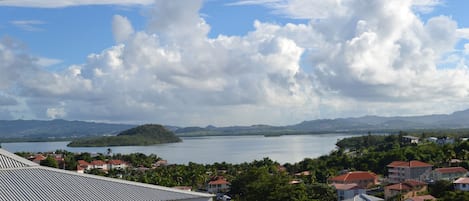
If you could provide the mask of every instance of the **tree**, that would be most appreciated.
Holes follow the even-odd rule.
[[[45,160],[40,161],[40,165],[45,166],[56,168],[58,168],[58,163],[53,157],[49,156],[47,156]]]

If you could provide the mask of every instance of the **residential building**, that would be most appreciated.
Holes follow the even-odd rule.
[[[465,191],[469,191],[469,177],[463,177],[458,179],[453,182],[454,186],[455,189],[458,190]]]
[[[336,189],[337,193],[338,201],[342,201],[350,199],[352,199],[357,195],[362,194],[366,194],[366,189],[362,188],[356,184],[354,183],[349,184],[345,184],[333,183],[334,184],[330,184]]]
[[[93,169],[92,168],[92,166],[86,161],[82,160],[78,160],[77,163],[78,163],[77,166],[77,172],[79,173],[83,173],[87,170]]]
[[[41,164],[39,163],[47,158],[43,155],[41,154],[37,154],[29,160],[31,160],[31,161],[37,164]]]
[[[404,143],[414,144],[418,144],[419,142],[419,138],[414,136],[404,136],[403,135],[402,140]]]
[[[465,168],[461,167],[449,167],[447,168],[437,168],[432,171],[430,177],[430,179],[434,181],[443,180],[453,181],[454,180],[461,177],[465,177],[466,176],[468,172]]]
[[[413,160],[408,162],[402,161],[395,161],[386,166],[390,169],[388,169],[388,181],[391,183],[397,183],[402,182],[406,180],[414,180],[423,181],[427,179],[426,176],[430,175],[433,165],[419,161],[415,160]]]
[[[213,201],[213,195],[201,193],[185,191],[154,185],[134,182],[100,176],[85,174],[81,174],[70,171],[42,166],[0,148],[0,185],[1,187],[0,200],[68,200],[72,201],[93,200],[133,200],[138,201],[142,200],[174,201],[172,200],[185,201]],[[7,186],[9,188],[2,188]]]
[[[420,195],[422,196],[417,196],[405,199],[405,201],[436,201],[437,199],[431,195]]]
[[[365,194],[359,194],[350,199],[344,200],[345,201],[384,201],[384,199],[377,197]]]
[[[453,144],[454,142],[454,138],[446,137],[439,137],[436,142],[436,143],[440,145],[449,144]]]
[[[387,200],[395,196],[401,196],[402,199],[405,199],[417,196],[427,191],[427,184],[419,181],[413,180],[407,180],[401,183],[394,184],[384,187],[385,191],[385,199]]]
[[[349,172],[329,179],[329,183],[336,184],[356,184],[361,188],[368,188],[374,185],[378,184],[378,178],[376,174],[372,172],[358,171],[352,171],[354,172]]]
[[[95,169],[108,170],[108,166],[107,163],[101,160],[94,160],[89,164],[93,167],[90,169]]]
[[[109,169],[124,169],[128,167],[129,165],[125,162],[121,160],[110,160],[107,162],[108,168]]]
[[[225,178],[221,176],[218,176],[209,181],[207,187],[207,192],[212,193],[219,193],[228,192],[230,188],[230,184]]]

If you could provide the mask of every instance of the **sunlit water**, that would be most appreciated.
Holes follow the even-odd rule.
[[[281,163],[292,163],[300,161],[306,158],[314,158],[326,154],[335,149],[337,140],[347,137],[354,136],[350,134],[322,134],[320,135],[292,135],[276,137],[252,136],[221,136],[199,137],[182,137],[183,142],[148,146],[130,146],[110,147],[113,153],[120,153],[125,154],[137,152],[148,154],[155,154],[165,159],[170,163],[183,164],[190,162],[209,164],[216,162],[240,163],[253,161],[268,157]],[[23,143],[2,143],[2,148],[12,152],[28,151],[29,152],[39,152],[54,151],[58,149],[63,149],[74,152],[106,153],[109,147],[67,147],[68,142],[25,142]]]

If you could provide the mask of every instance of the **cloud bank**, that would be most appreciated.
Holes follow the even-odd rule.
[[[274,12],[292,17],[312,19],[306,24],[288,24],[282,25],[256,21],[252,31],[243,36],[220,35],[215,38],[207,37],[211,27],[200,15],[199,10],[203,5],[203,1],[156,1],[148,15],[148,24],[144,30],[136,30],[125,16],[115,15],[112,22],[115,45],[95,54],[90,54],[85,63],[71,66],[61,72],[48,72],[36,64],[38,59],[29,55],[17,42],[5,40],[0,43],[0,70],[5,73],[0,74],[0,110],[12,117],[27,113],[36,118],[59,117],[64,118],[124,122],[152,122],[177,125],[224,125],[264,123],[273,124],[288,124],[310,119],[370,114],[403,115],[447,112],[468,108],[469,82],[469,72],[467,66],[467,44],[460,50],[456,49],[466,30],[449,17],[437,16],[424,21],[416,14],[423,9],[429,12],[439,1],[384,0],[336,1],[292,1],[241,1],[236,5],[260,4],[272,7]]]

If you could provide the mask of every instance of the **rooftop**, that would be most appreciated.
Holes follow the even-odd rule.
[[[405,191],[409,191],[419,186],[426,185],[426,183],[421,182],[413,180],[407,180],[401,183],[391,185],[384,187],[391,190],[397,190],[401,191],[403,190]]]
[[[421,167],[432,167],[433,165],[419,161],[415,160],[413,160],[408,162],[404,161],[394,161],[391,163],[386,166],[388,167]]]
[[[355,172],[351,172],[334,177],[329,180],[332,181],[336,181],[347,182],[351,182],[359,180],[373,180],[377,179],[377,177],[375,173],[362,171],[353,171]]]
[[[434,170],[440,173],[466,173],[468,172],[465,168],[461,167],[450,167],[446,168],[437,168]]]
[[[454,181],[453,183],[456,184],[469,184],[469,177],[463,177],[461,178],[460,178]]]
[[[421,196],[417,196],[409,198],[408,198],[404,201],[427,201],[436,200],[436,198],[431,195],[423,195]]]
[[[68,200],[152,200],[167,201],[171,200],[212,201],[212,195],[208,194],[184,191],[165,187],[122,180],[80,173],[41,166],[4,150],[0,148],[0,186],[5,187],[0,189],[0,200],[63,200],[66,194]]]
[[[333,187],[338,190],[345,190],[360,189],[360,188],[357,184],[353,183],[349,184],[339,184],[335,183],[331,185],[333,186]]]

